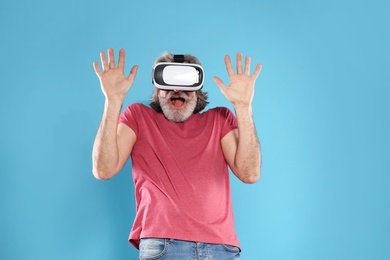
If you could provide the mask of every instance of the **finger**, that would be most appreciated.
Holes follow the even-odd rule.
[[[256,67],[256,68],[252,76],[252,78],[254,78],[256,80],[260,73],[262,68],[262,65],[260,64],[259,63]]]
[[[246,56],[245,62],[245,66],[244,73],[247,75],[251,74],[250,73],[250,63],[251,59],[250,56]]]
[[[110,47],[108,51],[109,63],[109,68],[111,69],[115,68],[114,52],[115,51],[111,48]]]
[[[237,74],[242,74],[242,55],[239,51],[236,56],[236,60]]]
[[[122,70],[122,71],[124,70],[125,62],[125,53],[124,49],[120,49],[119,55],[118,68]]]
[[[226,68],[227,71],[229,76],[234,75],[234,70],[233,70],[230,58],[227,54],[224,59],[225,60]]]
[[[100,53],[101,61],[103,69],[104,72],[108,70],[107,59],[106,61],[106,56],[105,52],[102,52]]]
[[[133,81],[135,78],[137,73],[138,67],[138,65],[136,65],[131,68],[133,69],[131,69],[129,74],[127,78]]]
[[[102,74],[102,73],[99,67],[98,62],[94,61],[93,64],[93,65],[95,72],[99,78]]]

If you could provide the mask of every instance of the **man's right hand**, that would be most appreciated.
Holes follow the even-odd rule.
[[[105,52],[101,52],[100,54],[103,72],[100,70],[98,62],[94,61],[93,65],[96,73],[100,80],[101,88],[107,100],[108,99],[112,99],[119,100],[123,101],[126,94],[129,90],[133,83],[136,76],[138,67],[137,65],[133,66],[127,78],[124,74],[125,58],[125,53],[124,49],[120,49],[119,56],[118,66],[115,68],[114,51],[111,47],[108,51],[108,64],[107,61]]]

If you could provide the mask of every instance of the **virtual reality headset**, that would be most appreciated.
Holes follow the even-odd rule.
[[[203,87],[204,79],[204,72],[202,66],[197,64],[183,63],[184,59],[184,55],[174,55],[174,62],[165,62],[157,63],[154,67],[152,73],[152,81],[155,87],[164,90],[172,90],[195,91],[200,89]]]

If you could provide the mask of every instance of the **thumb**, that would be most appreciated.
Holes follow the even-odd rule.
[[[216,84],[220,89],[223,93],[225,91],[223,90],[227,87],[226,86],[223,82],[219,77],[214,76],[213,79]]]
[[[127,78],[130,79],[134,80],[134,79],[136,76],[138,68],[138,65],[134,65],[130,71],[130,72]]]
[[[95,61],[94,60],[93,65],[96,75],[100,78],[102,75],[102,73],[97,62]]]

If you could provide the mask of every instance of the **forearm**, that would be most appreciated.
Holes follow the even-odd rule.
[[[93,150],[93,173],[96,178],[101,179],[108,179],[115,175],[119,171],[118,167],[119,159],[119,151],[117,141],[117,134],[118,120],[123,100],[119,99],[112,99],[110,100],[106,99],[102,118],[95,140]]]
[[[238,124],[238,143],[237,150],[234,162],[237,174],[239,175],[241,180],[248,183],[253,183],[258,180],[260,176],[261,158],[260,145],[259,140],[257,135],[253,118],[252,114],[252,110],[251,106],[238,106],[234,108],[236,113]]]

